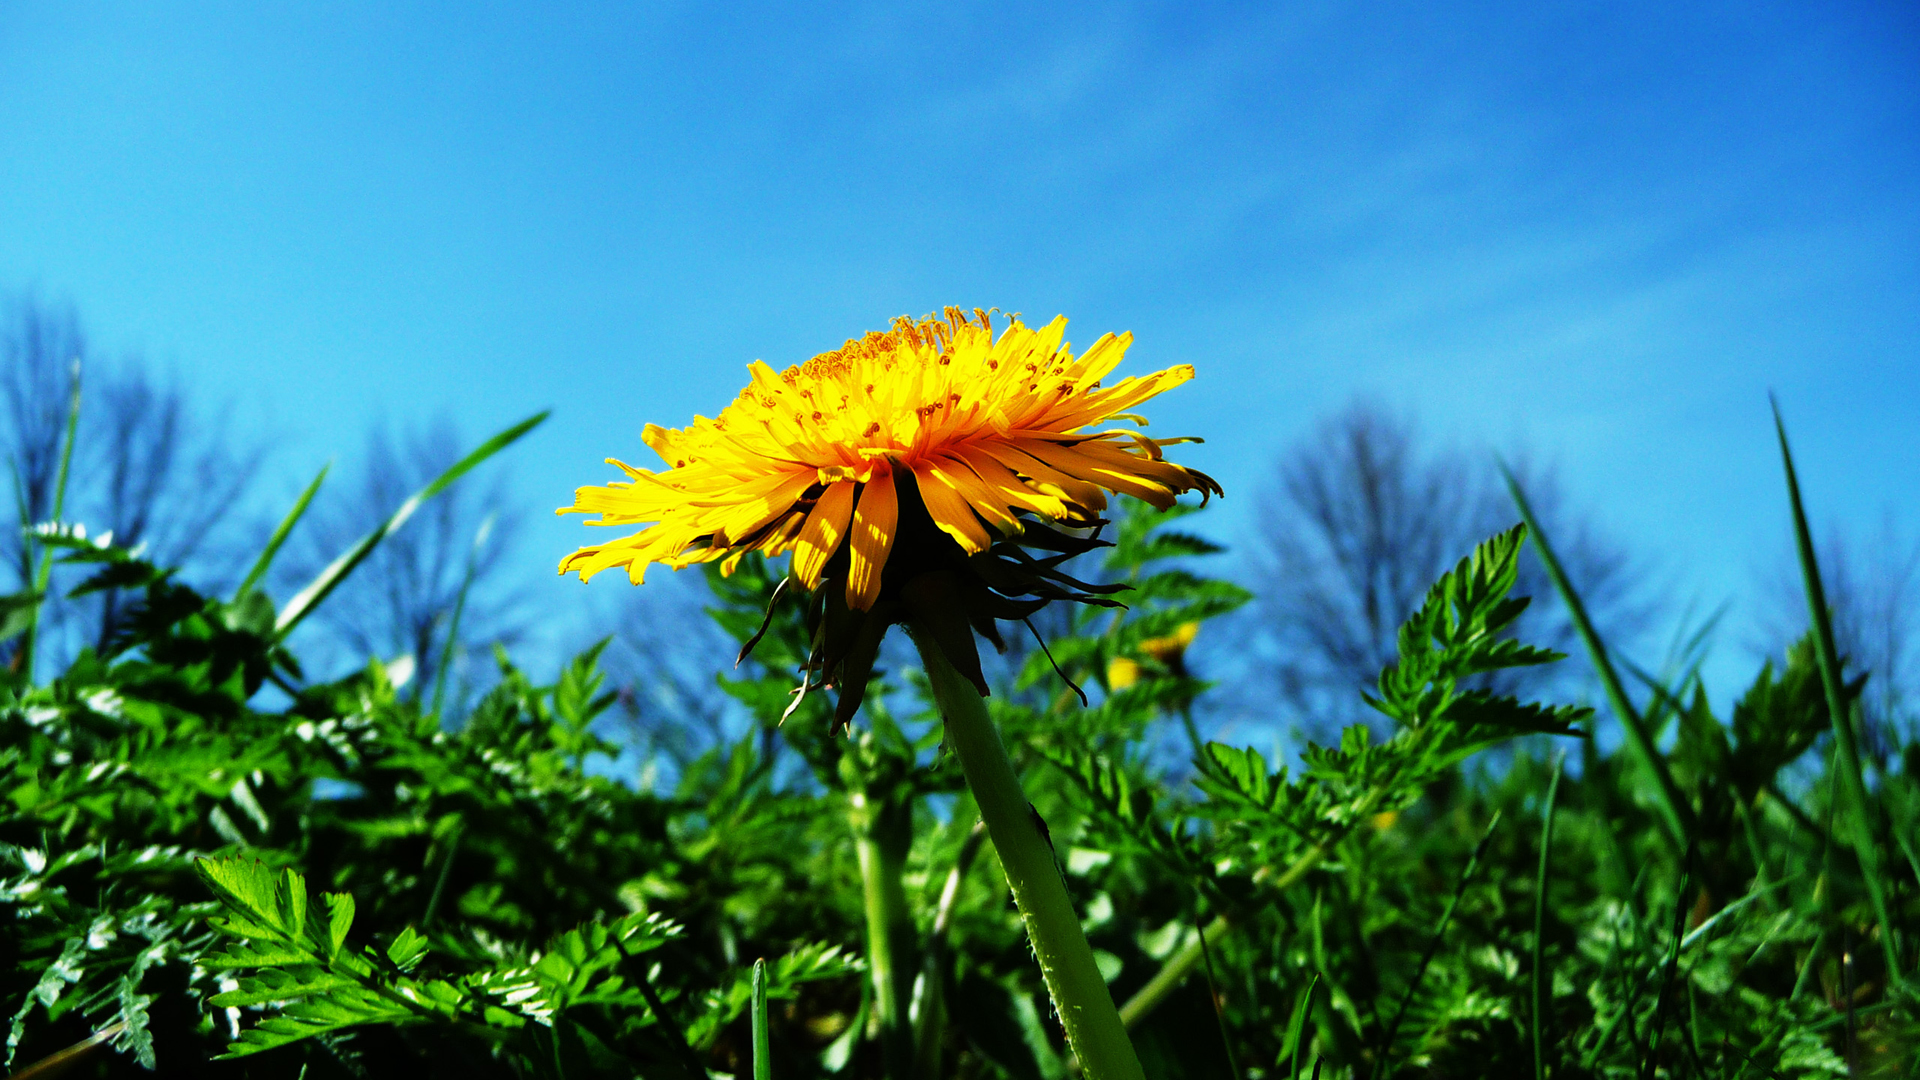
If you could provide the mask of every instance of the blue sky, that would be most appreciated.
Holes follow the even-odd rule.
[[[539,512],[517,557],[556,611],[581,601],[549,575],[584,530],[543,513],[608,474],[601,457],[644,458],[642,423],[680,424],[731,399],[751,358],[791,364],[897,315],[955,303],[1071,317],[1076,342],[1131,328],[1134,371],[1190,361],[1199,379],[1155,403],[1155,433],[1207,435],[1184,459],[1217,474],[1230,493],[1208,527],[1234,541],[1276,452],[1357,393],[1417,411],[1438,438],[1527,447],[1559,463],[1571,497],[1665,570],[1674,597],[1714,604],[1747,591],[1784,545],[1785,512],[1764,395],[1777,390],[1793,429],[1814,514],[1864,530],[1890,510],[1914,530],[1920,442],[1920,18],[1910,4],[1071,5],[825,5],[75,4],[13,0],[0,6],[0,286],[73,299],[97,342],[171,363],[275,446],[269,495],[281,497],[330,457],[353,458],[369,420],[454,415],[473,439],[549,404],[556,417],[513,456],[514,492]]]

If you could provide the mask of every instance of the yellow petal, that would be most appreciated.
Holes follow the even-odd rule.
[[[915,466],[913,470],[922,499],[936,525],[948,534],[970,554],[986,550],[991,542],[987,530],[982,526],[965,500],[949,485],[937,478],[929,464],[923,463]]]
[[[997,497],[963,462],[947,456],[926,463],[931,473],[961,496],[970,507],[1003,535],[1017,535],[1023,530],[1020,521],[1008,510],[1006,499]]]
[[[795,550],[793,566],[796,578],[803,587],[809,590],[816,588],[828,561],[838,549],[845,537],[852,506],[855,485],[851,482],[841,482],[828,487],[817,501],[800,534]]]
[[[847,602],[850,609],[864,611],[870,609],[879,596],[883,569],[889,555],[896,533],[898,505],[891,467],[882,466],[863,487],[853,516],[850,569],[847,587]]]

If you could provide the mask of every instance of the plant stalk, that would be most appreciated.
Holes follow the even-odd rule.
[[[1533,1002],[1531,1030],[1535,1080],[1546,1080],[1547,1068],[1545,1056],[1546,1030],[1551,1003],[1551,975],[1545,966],[1544,939],[1548,877],[1553,838],[1554,816],[1564,760],[1564,754],[1556,758],[1543,810],[1541,847],[1536,882],[1534,930],[1532,949]]]
[[[986,837],[984,822],[975,822],[964,839],[940,894],[933,924],[923,955],[920,974],[915,984],[911,1012],[914,1028],[915,1050],[915,1076],[938,1076],[941,1059],[941,1044],[945,1023],[945,988],[948,938],[962,885]]]
[[[1028,801],[977,688],[957,672],[940,647],[932,628],[918,615],[910,624],[937,704],[945,720],[945,741],[959,759],[1028,930],[1030,942],[1073,1052],[1093,1080],[1144,1080],[1144,1073],[1086,939],[1047,838],[1041,832],[1040,819]]]
[[[914,926],[903,883],[907,849],[910,843],[910,806],[889,799],[876,804],[865,791],[849,790],[858,860],[862,877],[868,941],[868,963],[874,998],[874,1008],[887,1076],[892,1080],[907,1080],[911,1076],[913,1045],[910,1011],[914,964],[912,959]]]

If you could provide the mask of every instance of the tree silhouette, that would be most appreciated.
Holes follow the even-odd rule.
[[[1263,711],[1276,702],[1286,720],[1315,737],[1370,717],[1354,690],[1371,686],[1395,653],[1395,631],[1419,603],[1428,585],[1482,540],[1519,520],[1492,454],[1423,448],[1414,419],[1363,399],[1325,420],[1281,457],[1260,499],[1247,583],[1256,594],[1246,655],[1247,692]],[[1633,591],[1634,574],[1625,553],[1569,508],[1554,472],[1525,459],[1509,461],[1594,618],[1615,644],[1628,639],[1645,623],[1648,612]],[[1575,634],[1536,557],[1524,558],[1517,594],[1534,598],[1517,632],[1528,640],[1566,651],[1576,647]],[[1579,677],[1580,665],[1559,665],[1541,674],[1512,675],[1502,691],[1519,689],[1518,680]]]

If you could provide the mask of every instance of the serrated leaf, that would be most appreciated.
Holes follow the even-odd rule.
[[[329,911],[328,936],[329,958],[339,953],[355,918],[356,908],[354,899],[350,894],[340,893],[327,893],[324,898]]]

